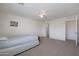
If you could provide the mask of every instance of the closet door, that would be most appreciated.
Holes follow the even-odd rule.
[[[76,40],[76,21],[74,20],[70,21],[67,21],[66,24],[66,37],[67,35],[66,39],[69,40],[67,39],[72,40]]]

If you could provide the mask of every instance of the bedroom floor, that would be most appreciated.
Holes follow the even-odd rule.
[[[75,42],[70,40],[68,40],[64,42],[65,41],[55,40],[51,40],[47,38],[40,38],[40,45],[31,49],[20,54],[17,56],[79,56],[79,47],[76,47]]]

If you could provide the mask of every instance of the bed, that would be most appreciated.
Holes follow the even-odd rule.
[[[31,48],[36,46],[40,44],[39,43],[38,36],[34,35],[26,35],[22,36],[14,37],[10,37],[6,38],[8,37],[1,39],[0,40],[0,56],[12,56],[20,53]]]

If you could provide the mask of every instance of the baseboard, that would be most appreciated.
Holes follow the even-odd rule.
[[[62,41],[67,41],[65,40],[57,39],[55,38],[48,38],[51,39]]]

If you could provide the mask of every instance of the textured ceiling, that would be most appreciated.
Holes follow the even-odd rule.
[[[41,18],[36,14],[34,14],[38,11],[45,10],[47,10],[47,18],[46,16],[45,20],[49,20],[63,17],[68,16],[69,16],[73,15],[78,14],[79,8],[79,4],[75,3],[77,4],[67,3],[24,3],[24,5],[21,5],[17,3],[8,3],[10,4],[6,3],[7,4],[3,3],[0,3],[0,11],[3,12],[14,14],[19,16],[23,16],[29,18],[37,20],[41,20]]]

